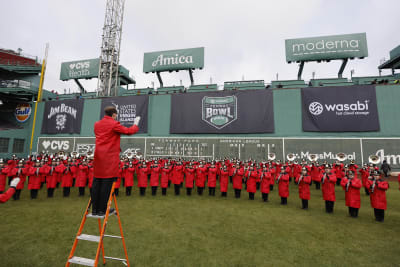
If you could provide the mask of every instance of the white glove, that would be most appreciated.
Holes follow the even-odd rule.
[[[138,116],[134,118],[134,125],[138,126],[141,118],[142,117]]]
[[[20,181],[20,179],[21,178],[17,177],[13,179],[10,184],[10,187],[14,187],[15,188],[18,184]]]

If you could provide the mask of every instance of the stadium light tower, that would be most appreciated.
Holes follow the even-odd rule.
[[[117,96],[119,87],[118,80],[118,71],[119,61],[122,30],[124,7],[125,0],[107,0],[105,18],[102,37],[101,53],[100,58],[97,92],[97,96]]]

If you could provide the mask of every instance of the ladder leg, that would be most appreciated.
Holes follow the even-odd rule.
[[[101,249],[103,261],[103,265],[105,265],[106,264],[104,250],[104,244],[102,239],[101,242]],[[101,220],[99,217],[98,221],[99,229],[99,233],[101,233]]]
[[[76,248],[78,241],[78,236],[81,235],[86,219],[86,215],[88,214],[91,203],[91,199],[90,198],[87,206],[88,207],[86,207],[84,215],[82,220],[77,234],[74,241],[71,251],[67,260],[66,267],[69,267],[70,263],[69,262],[69,258],[70,260],[73,256],[76,249]]]
[[[114,183],[113,181],[112,187],[110,193],[109,199],[107,204],[106,213],[104,219],[102,228],[100,234],[100,241],[97,249],[96,256],[95,260],[94,267],[97,267],[100,251],[103,241],[105,230],[108,220],[110,207],[111,205],[112,199],[114,192],[115,181]],[[103,255],[104,257],[104,254]]]
[[[125,255],[127,266],[129,267],[130,265],[128,257],[127,250],[123,233],[122,226],[120,218],[119,211],[116,198],[114,194],[113,199],[114,197],[114,203],[116,211],[116,214],[118,218],[118,220],[120,231],[122,241]]]

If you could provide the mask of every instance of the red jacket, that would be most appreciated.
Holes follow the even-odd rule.
[[[270,185],[274,183],[271,172],[267,171],[262,173],[263,176],[261,182],[261,192],[263,193],[267,193],[267,195],[270,191]]]
[[[289,195],[289,175],[287,174],[279,174],[276,179],[279,180],[278,188],[279,190],[279,196],[287,198]]]
[[[236,189],[242,189],[242,185],[243,181],[242,180],[244,173],[244,169],[240,167],[239,168],[235,168],[233,178],[232,177],[233,183],[233,188]]]
[[[55,188],[57,183],[58,174],[55,170],[55,168],[58,166],[50,166],[50,170],[48,175],[46,177],[46,184],[47,188]]]
[[[73,173],[71,169],[77,167],[73,166],[73,167],[68,165],[66,166],[63,164],[59,164],[55,169],[55,171],[59,173],[61,176],[61,186],[64,187],[72,187],[73,181]]]
[[[384,181],[377,181],[374,188],[374,192],[372,194],[372,187],[374,182],[371,180],[367,180],[366,182],[366,186],[370,192],[370,200],[372,208],[386,210],[387,208],[386,191],[389,187],[389,186],[388,182]]]
[[[333,174],[329,175],[326,175],[325,180],[323,177],[322,184],[322,189],[323,199],[326,201],[336,201],[335,194],[335,184],[337,180],[336,176]]]
[[[96,140],[93,167],[94,165],[94,177],[99,178],[108,178],[117,177],[119,172],[120,152],[120,135],[122,134],[131,135],[137,132],[140,129],[135,125],[129,128],[122,126],[120,123],[109,116],[105,116],[102,120],[96,122],[94,126],[94,131],[96,138]]]
[[[0,191],[4,191],[6,186],[6,181],[8,170],[8,168],[6,167],[4,167],[0,169]]]
[[[29,190],[36,189],[40,189],[41,183],[41,173],[40,175],[41,169],[44,167],[30,167],[28,171],[29,179],[28,184],[28,188]]]
[[[125,187],[130,187],[134,186],[134,175],[135,169],[132,165],[132,167],[128,167],[125,172]]]
[[[15,192],[15,189],[13,188],[9,188],[5,193],[1,194],[0,195],[0,203],[4,203],[4,202],[8,201]]]
[[[28,173],[29,169],[29,167],[24,167],[20,168],[17,166],[14,168],[9,170],[8,176],[13,177],[11,178],[19,177],[20,179],[20,181],[16,187],[16,189],[23,189],[25,185],[26,177]],[[1,190],[2,191],[5,189]]]
[[[78,170],[77,179],[76,177],[76,182],[75,186],[78,187],[85,187],[87,182],[88,174],[88,166],[83,165],[79,165]]]
[[[196,176],[195,181],[196,187],[203,187],[205,186],[206,176],[207,169],[204,165],[204,167],[197,167],[196,170]]]
[[[216,187],[216,182],[217,168],[215,167],[213,168],[209,168],[208,173],[208,187]]]
[[[251,170],[247,171],[246,170],[245,176],[247,180],[247,184],[246,182],[247,188],[247,192],[251,193],[255,193],[257,188],[256,187],[256,182],[259,177],[259,174],[257,170],[249,171]]]
[[[300,174],[297,178],[296,176],[295,182],[298,183],[299,193],[299,198],[305,200],[309,200],[310,198],[310,192],[311,176],[308,175],[301,177],[303,176]],[[300,177],[302,178],[299,184]]]
[[[151,173],[150,180],[150,186],[159,186],[159,181],[160,167],[156,166],[158,167],[154,167],[150,168]]]
[[[221,169],[220,174],[220,191],[223,192],[227,192],[229,181],[229,172],[228,170],[224,171],[225,170]]]
[[[172,167],[170,166],[168,167],[163,167],[161,170],[161,186],[162,188],[166,188],[168,187],[169,175],[170,171],[171,173]]]
[[[147,187],[148,176],[147,176],[149,171],[149,167],[146,166],[146,168],[142,167],[139,167],[137,170],[138,187]]]
[[[360,208],[360,189],[362,186],[361,181],[357,178],[354,177],[351,182],[350,186],[348,187],[348,191],[345,192],[345,196],[346,204],[347,207]],[[341,186],[342,186],[344,190],[346,190],[346,186],[348,182],[348,178],[346,177],[341,180]]]
[[[321,173],[320,175],[321,170],[320,167],[315,166],[313,165],[311,169],[311,175],[312,181],[319,182],[321,181]]]
[[[181,184],[179,183],[183,182],[183,165],[177,165],[173,168],[172,172],[173,174],[172,179],[172,183],[175,184]]]
[[[193,188],[193,184],[195,175],[195,170],[192,165],[192,168],[185,167],[185,187],[188,188]]]

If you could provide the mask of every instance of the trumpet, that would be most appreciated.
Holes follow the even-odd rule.
[[[79,153],[77,151],[73,151],[71,154],[72,157],[74,158],[78,158],[79,157]]]
[[[89,159],[93,159],[94,158],[94,154],[93,151],[89,151],[86,153],[86,157]]]
[[[369,163],[375,164],[375,165],[380,163],[380,157],[376,155],[370,155],[368,159]]]
[[[289,153],[288,155],[287,153],[287,160],[289,161],[293,161],[296,157],[293,153]]]
[[[132,159],[133,157],[134,156],[132,152],[128,152],[126,155],[126,156],[128,159]]]

